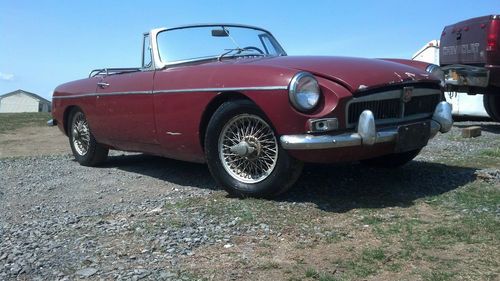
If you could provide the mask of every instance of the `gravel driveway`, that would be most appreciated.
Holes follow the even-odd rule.
[[[270,224],[269,219],[257,217],[246,218],[244,210],[218,210],[207,205],[222,200],[225,205],[243,204],[244,200],[229,198],[214,184],[205,165],[194,164],[139,154],[113,152],[105,166],[98,168],[81,167],[70,155],[54,155],[0,159],[0,279],[57,280],[70,280],[78,278],[191,280],[201,278],[192,270],[204,256],[214,259],[206,262],[217,264],[218,251],[223,252],[239,249],[236,253],[243,256],[251,252],[253,244],[244,244],[251,238],[254,243],[280,241],[306,240],[312,237],[329,235],[321,226],[311,236],[293,237],[295,224],[300,229],[301,221],[281,227]],[[314,212],[320,211],[340,220],[343,213],[354,213],[365,208],[375,208],[382,210],[412,206],[417,200],[436,194],[443,194],[473,181],[479,173],[499,183],[499,169],[466,164],[472,156],[499,145],[500,124],[486,122],[458,122],[451,133],[435,138],[416,160],[395,172],[365,168],[358,165],[342,166],[309,165],[295,188],[284,196],[273,201],[257,200],[258,204],[286,212],[297,209]],[[252,274],[232,268],[225,273],[202,272],[201,277],[212,279],[222,276],[229,279],[252,279]],[[460,128],[470,125],[481,125],[484,135],[475,139],[461,139]],[[401,185],[399,190],[385,190],[386,186]],[[253,277],[270,278],[263,273]],[[432,186],[437,182],[442,183],[438,189]],[[335,198],[334,204],[324,197]],[[307,217],[298,217],[307,224]]]

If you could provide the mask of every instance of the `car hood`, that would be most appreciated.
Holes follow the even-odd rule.
[[[312,73],[315,75],[329,79],[341,84],[353,93],[378,87],[407,82],[440,82],[423,70],[404,64],[388,60],[345,57],[309,56],[284,56],[280,57],[265,58],[246,61],[241,59],[239,63],[246,63],[262,65],[277,66],[291,68]]]

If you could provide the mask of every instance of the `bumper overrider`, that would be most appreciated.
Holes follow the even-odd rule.
[[[57,121],[55,119],[51,119],[47,121],[47,126],[51,127],[53,126],[57,126]]]
[[[369,110],[364,110],[360,116],[357,127],[357,132],[338,134],[340,135],[313,135],[309,134],[291,135],[284,135],[280,137],[281,144],[284,149],[298,150],[326,149],[359,146],[370,146],[381,143],[397,143],[399,138],[400,130],[399,126],[384,128],[377,130],[373,113]],[[451,130],[453,123],[451,111],[452,111],[451,104],[443,101],[438,104],[435,109],[429,125],[430,129],[429,138],[433,138],[438,132],[445,133]]]

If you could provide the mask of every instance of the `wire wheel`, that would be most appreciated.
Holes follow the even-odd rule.
[[[86,119],[83,113],[77,112],[72,125],[72,138],[73,146],[77,153],[82,156],[86,155],[88,151],[90,144],[90,130]]]
[[[218,144],[219,157],[225,170],[234,178],[245,183],[257,183],[267,178],[273,171],[276,165],[278,158],[278,143],[272,128],[261,118],[255,115],[247,114],[242,114],[234,117],[225,124],[219,137]]]

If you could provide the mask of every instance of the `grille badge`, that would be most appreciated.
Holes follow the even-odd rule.
[[[403,89],[401,98],[402,102],[407,103],[412,100],[413,90],[415,88],[411,87],[404,87]]]

